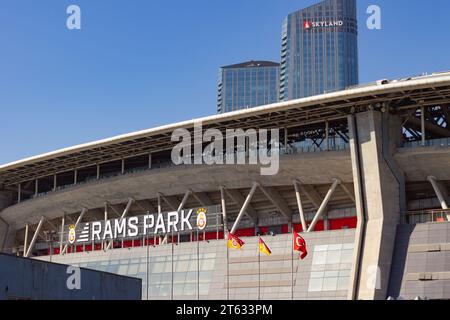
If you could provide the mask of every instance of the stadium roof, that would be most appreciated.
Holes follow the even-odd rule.
[[[390,82],[385,81],[341,91],[258,107],[191,120],[122,135],[75,146],[28,158],[0,166],[0,185],[7,186],[34,179],[93,165],[121,159],[142,154],[154,153],[159,151],[170,150],[174,144],[171,140],[172,131],[179,128],[193,129],[194,123],[201,122],[204,130],[211,128],[222,130],[234,128],[246,129],[251,128],[289,128],[318,123],[346,118],[349,114],[366,110],[369,106],[389,101],[399,111],[410,111],[420,106],[436,106],[440,104],[448,104],[450,100],[450,72]]]

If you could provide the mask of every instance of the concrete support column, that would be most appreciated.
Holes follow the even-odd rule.
[[[307,226],[304,212],[303,205],[300,193],[300,182],[295,180],[293,182],[295,190],[297,203],[300,217],[300,219],[302,226],[302,232],[306,232],[307,230]]]
[[[61,224],[60,237],[60,254],[62,253],[64,240],[64,235],[65,219],[65,214],[64,214],[61,220]],[[27,226],[28,228],[28,225]]]
[[[225,192],[224,187],[220,187],[221,199],[222,214],[223,218],[224,230],[224,239],[227,239],[228,237],[228,220],[227,216],[226,205]]]
[[[400,220],[400,188],[397,180],[383,157],[382,114],[374,110],[349,116],[350,142],[356,205],[358,217],[358,225],[355,240],[355,252],[349,294],[349,299],[376,300],[386,300],[397,226]],[[394,143],[395,139],[391,139],[390,143]]]
[[[34,234],[28,249],[26,253],[25,252],[25,257],[29,257],[33,249],[38,237],[45,219],[46,218],[42,217],[41,218]]]
[[[258,186],[258,183],[254,182],[252,187],[241,209],[230,232],[230,233],[234,234],[237,229],[237,228],[242,217],[247,209]]]
[[[448,208],[447,202],[448,196],[447,192],[446,191],[444,187],[439,183],[437,178],[433,176],[430,176],[426,179],[431,183],[434,190],[441,206],[443,210],[447,210]]]
[[[448,203],[447,205],[448,197],[449,199],[448,193],[445,187],[442,183],[439,182],[437,178],[433,176],[430,176],[426,179],[431,183],[434,190],[438,199],[442,209],[444,210],[448,210],[449,208]],[[450,214],[447,214],[446,219],[447,217],[447,221],[450,221]]]
[[[23,255],[24,257],[28,249],[28,242],[29,228],[29,224],[26,224],[25,228],[24,243],[23,251]]]
[[[337,187],[341,182],[339,179],[334,179],[334,180],[322,203],[313,219],[307,231],[308,232],[312,232],[314,229],[317,223],[324,213],[325,212],[329,202]]]

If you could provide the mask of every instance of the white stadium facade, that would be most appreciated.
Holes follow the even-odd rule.
[[[450,72],[392,81],[386,80],[337,92],[172,124],[64,149],[0,166],[0,248],[3,252],[141,278],[143,299],[349,299],[381,300],[390,297],[441,299],[450,299],[450,213],[449,207],[450,166]],[[280,129],[279,140],[280,147],[279,170],[276,175],[260,175],[260,164],[172,164],[171,152],[176,144],[171,138],[175,129],[194,130],[195,123],[202,123],[203,131],[213,128],[224,132],[228,129]],[[307,241],[308,256],[302,261],[292,250],[292,231],[298,232]],[[227,247],[227,231],[232,230],[246,244],[238,251]],[[258,252],[258,234],[273,252],[269,257]]]

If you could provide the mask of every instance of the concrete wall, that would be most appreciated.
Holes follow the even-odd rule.
[[[383,142],[382,113],[371,111],[357,114],[354,123],[351,123],[351,147],[356,197],[356,207],[359,212],[360,221],[364,219],[357,230],[355,247],[361,246],[360,256],[355,252],[354,263],[355,267],[354,271],[353,296],[348,298],[367,300],[386,300],[390,269],[394,246],[397,225],[400,219],[400,197],[398,180],[394,177],[383,156]],[[359,238],[361,234],[361,243]]]
[[[292,235],[288,234],[262,237],[272,252],[271,256],[261,255],[261,264],[258,263],[257,237],[242,237],[245,245],[241,251],[229,249],[229,283],[227,276],[227,243],[223,240],[181,243],[173,247],[174,263],[174,299],[196,299],[200,288],[200,299],[225,299],[240,300],[258,299],[258,288],[260,283],[260,294],[262,299],[292,299],[292,273],[294,277],[294,300],[311,299],[346,299],[353,251],[354,230],[343,230],[311,233],[303,235],[308,245],[308,255],[304,261],[298,260],[298,252],[292,257]],[[172,244],[153,247],[143,247],[127,249],[116,249],[105,252],[101,251],[69,254],[62,256],[52,256],[54,261],[122,274],[141,278],[143,282],[142,295],[147,300],[147,282],[149,289],[148,299],[171,299],[172,277]],[[200,274],[198,267],[197,249],[200,257]],[[261,271],[261,277],[259,282],[259,266]],[[37,259],[47,259],[50,257],[41,257]]]
[[[396,298],[401,297],[408,299],[412,299],[418,297],[433,299],[450,299],[450,222],[444,222],[442,223],[432,223],[412,225],[399,225],[397,234],[395,252],[392,267],[390,284],[389,289],[389,295]]]
[[[85,269],[80,269],[80,290],[69,290],[67,286],[68,278],[74,273],[68,274],[66,265],[51,263],[9,255],[0,254],[0,300],[14,300],[18,299],[43,300],[119,300],[137,300],[141,299],[141,279],[127,277]]]

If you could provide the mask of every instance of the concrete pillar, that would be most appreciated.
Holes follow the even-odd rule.
[[[356,233],[355,246],[355,252],[349,298],[364,300],[386,300],[397,226],[400,220],[400,188],[397,180],[383,157],[382,124],[382,113],[373,110],[365,113],[356,114],[354,119],[350,115],[349,120],[351,152],[356,205],[360,222]],[[395,139],[390,142],[394,143]]]

